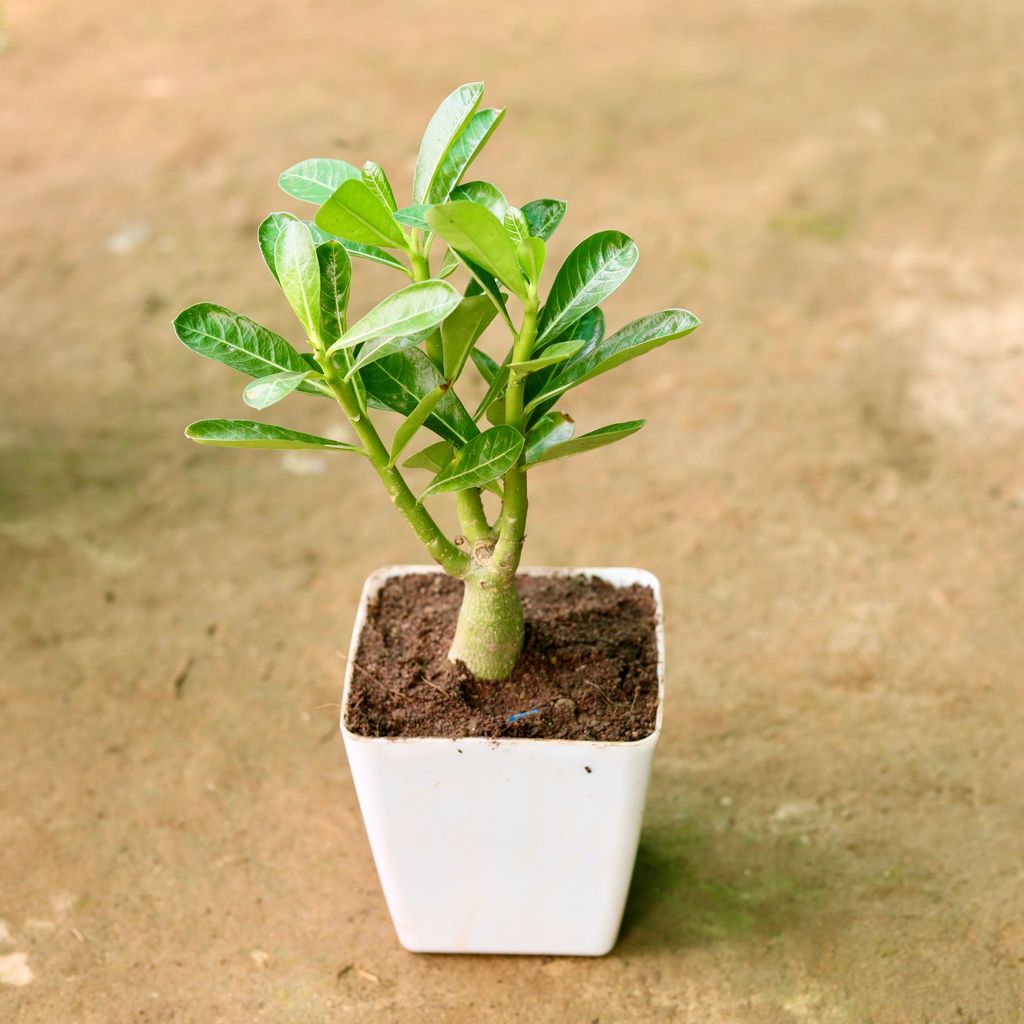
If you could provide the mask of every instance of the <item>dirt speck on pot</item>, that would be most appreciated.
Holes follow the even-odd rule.
[[[518,584],[527,624],[525,649],[511,677],[500,684],[479,683],[460,663],[452,663],[446,656],[461,601],[462,584],[440,573],[399,576],[388,580],[369,607],[354,670],[346,718],[347,727],[360,735],[402,737],[496,737],[616,741],[634,741],[652,733],[655,725],[658,692],[654,597],[646,586],[617,587],[592,577],[520,577]]]

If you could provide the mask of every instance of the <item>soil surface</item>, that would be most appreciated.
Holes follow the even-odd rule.
[[[646,586],[617,587],[594,577],[518,577],[526,628],[525,648],[511,676],[499,684],[478,682],[461,662],[454,664],[447,658],[462,597],[463,584],[444,575],[411,574],[390,578],[370,605],[355,662],[346,720],[351,731],[370,736],[466,737],[471,736],[616,741],[637,741],[655,730],[658,699],[658,663],[653,592]]]
[[[1024,6],[1017,0],[594,0],[590,3],[234,2],[7,0],[8,49],[0,56],[0,338],[4,403],[0,458],[0,1020],[14,1024],[595,1024],[1016,1024],[1024,1018],[1024,761],[1020,710],[1024,705],[1024,246]],[[476,170],[520,203],[547,194],[569,200],[569,214],[549,246],[544,286],[578,238],[609,226],[637,238],[643,258],[606,307],[610,328],[671,304],[692,308],[705,322],[696,333],[580,387],[563,405],[583,430],[646,416],[640,435],[532,472],[526,565],[638,565],[661,577],[666,607],[666,709],[625,927],[614,953],[600,960],[414,956],[398,947],[380,892],[337,729],[343,660],[363,579],[378,566],[424,559],[365,464],[340,453],[202,450],[182,438],[183,425],[202,416],[247,416],[238,375],[190,353],[172,337],[170,319],[192,301],[220,301],[298,340],[295,321],[258,255],[255,227],[268,210],[299,209],[275,188],[280,170],[310,155],[378,160],[406,196],[421,130],[439,99],[458,82],[480,78],[508,113]],[[290,397],[267,421],[345,438],[329,402]],[[365,312],[393,285],[387,270],[357,266],[354,313]]]

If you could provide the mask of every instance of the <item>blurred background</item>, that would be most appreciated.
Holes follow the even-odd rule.
[[[569,4],[168,2],[7,0],[8,49],[0,55],[0,336],[4,406],[0,456],[0,1019],[51,1024],[132,1022],[493,1021],[895,1022],[1012,1022],[1024,1014],[1022,854],[1024,295],[1021,291],[1024,154],[1024,8],[1014,0],[642,0]],[[647,566],[666,586],[669,662],[667,711],[626,926],[616,952],[602,960],[413,957],[397,947],[373,869],[336,727],[341,661],[363,577],[378,565],[423,558],[367,468],[313,454],[199,450],[181,436],[185,423],[207,415],[245,415],[237,374],[187,353],[169,326],[179,308],[212,299],[294,336],[292,317],[259,258],[255,227],[269,210],[298,208],[275,187],[280,170],[311,155],[378,161],[405,191],[427,117],[456,84],[481,77],[508,115],[472,175],[495,180],[515,203],[548,194],[570,202],[548,259],[550,272],[585,233],[613,226],[638,239],[642,261],[606,307],[611,327],[664,305],[693,308],[705,321],[698,333],[579,389],[570,405],[582,429],[643,415],[649,426],[628,442],[533,473],[528,564]],[[290,400],[270,419],[328,434],[340,427],[328,404]],[[390,279],[359,262],[355,300],[360,312],[382,297]]]

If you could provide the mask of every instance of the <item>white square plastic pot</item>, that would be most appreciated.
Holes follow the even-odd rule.
[[[658,580],[646,571],[627,568],[523,569],[527,575],[594,575],[616,586],[645,585],[652,589],[656,604],[659,698],[655,732],[635,742],[604,742],[533,739],[372,738],[352,733],[344,724],[354,664],[369,602],[388,579],[401,574],[438,572],[429,566],[394,566],[373,572],[364,586],[353,633],[342,701],[341,729],[362,814],[383,890],[401,944],[413,952],[596,955],[608,953],[616,941],[635,859],[648,780],[661,727],[664,692],[664,649],[662,600]]]

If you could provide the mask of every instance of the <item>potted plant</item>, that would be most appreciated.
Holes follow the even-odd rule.
[[[571,416],[554,407],[566,393],[625,362],[693,331],[700,321],[686,309],[662,309],[606,335],[600,305],[631,273],[639,257],[635,243],[620,231],[598,231],[573,248],[541,296],[547,242],[564,216],[565,202],[541,198],[516,208],[493,183],[462,179],[504,115],[504,109],[480,108],[483,83],[469,83],[447,96],[428,124],[414,169],[410,204],[400,205],[381,166],[324,159],[305,160],[280,175],[283,191],[318,208],[312,221],[274,212],[258,228],[262,255],[301,325],[307,351],[243,316],[207,302],[189,307],[174,320],[177,336],[191,349],[248,375],[243,401],[261,411],[294,393],[335,400],[351,425],[355,441],[337,440],[248,419],[207,419],[190,424],[185,434],[198,443],[232,447],[337,450],[366,460],[436,566],[390,567],[370,575],[360,603],[345,674],[341,728],[370,842],[399,938],[412,951],[592,954],[607,953],[616,939],[637,846],[646,785],[661,722],[664,662],[659,589],[655,577],[634,569],[520,570],[527,519],[527,485],[534,468],[624,439],[644,426],[640,419],[577,433]],[[383,264],[403,276],[402,286],[355,320],[348,317],[353,258]],[[462,536],[447,537],[426,506],[436,496],[453,494]],[[495,360],[480,342],[491,323],[509,336]],[[389,442],[381,435],[370,410],[399,414]],[[406,468],[431,474],[417,495],[407,480]],[[461,293],[448,280],[458,274],[468,279]]]

